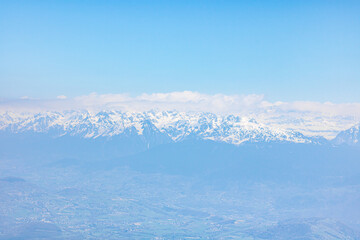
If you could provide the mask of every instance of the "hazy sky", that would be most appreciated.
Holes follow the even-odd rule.
[[[208,94],[264,94],[266,99],[288,101],[298,100],[344,102],[360,102],[360,1],[246,1],[152,1],[0,1],[0,98],[16,98],[24,96],[50,98],[62,95],[72,97],[96,92],[100,94],[111,93],[129,93],[135,95],[143,93],[166,92],[190,90]]]

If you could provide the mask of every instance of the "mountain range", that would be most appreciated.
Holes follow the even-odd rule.
[[[341,132],[332,140],[328,140],[320,136],[307,136],[299,132],[293,130],[270,126],[261,122],[254,118],[245,117],[230,115],[219,115],[211,113],[199,112],[156,111],[138,112],[103,111],[99,112],[79,111],[66,111],[62,112],[22,113],[6,112],[0,115],[0,132],[3,134],[22,134],[26,133],[45,134],[55,138],[60,138],[66,136],[79,137],[85,139],[98,139],[105,138],[109,140],[118,137],[127,137],[134,136],[139,137],[150,146],[151,145],[162,143],[179,142],[190,139],[208,140],[238,145],[247,143],[285,142],[288,143],[309,143],[320,144],[324,143],[345,144],[353,145],[358,143],[360,137],[358,125]]]

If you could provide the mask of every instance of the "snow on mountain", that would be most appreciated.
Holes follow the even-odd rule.
[[[275,141],[279,142],[312,143],[317,142],[316,138],[307,137],[298,132],[279,128],[275,128],[259,122],[252,118],[229,115],[226,116],[209,113],[203,113],[195,112],[191,113],[172,111],[123,112],[119,111],[103,111],[99,112],[79,111],[66,111],[62,112],[22,113],[7,112],[0,115],[0,130],[15,133],[29,132],[44,133],[50,133],[56,137],[67,135],[85,138],[111,137],[131,132],[140,135],[162,134],[169,137],[176,142],[191,138],[238,144],[246,142],[271,142]]]
[[[336,144],[347,144],[352,145],[359,144],[360,142],[360,123],[354,126],[349,129],[340,132],[333,141]]]

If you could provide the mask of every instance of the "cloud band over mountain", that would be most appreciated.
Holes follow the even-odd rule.
[[[222,115],[227,115],[231,114],[235,115],[251,117],[265,124],[276,127],[294,130],[301,132],[308,135],[320,135],[329,138],[334,137],[338,132],[349,128],[356,124],[360,121],[360,103],[343,103],[300,101],[290,102],[271,102],[266,100],[263,95],[258,95],[254,94],[248,95],[203,94],[203,93],[188,91],[179,92],[143,94],[136,96],[132,96],[128,94],[102,94],[92,93],[87,95],[70,98],[62,95],[52,99],[37,99],[26,97],[19,99],[4,99],[0,101],[0,112],[36,112],[51,111],[86,110],[92,112],[107,111],[112,110],[123,111],[140,112],[152,110],[163,111],[198,112],[209,112]]]
[[[131,96],[128,94],[102,94],[92,93],[87,95],[70,98],[62,95],[52,99],[39,99],[24,97],[20,99],[2,99],[0,102],[0,111],[24,111],[28,112],[39,111],[47,111],[80,110],[84,109],[92,111],[110,110],[133,111],[146,111],[154,109],[161,110],[194,111],[207,112],[211,112],[219,114],[233,114],[270,113],[279,112],[285,113],[322,114],[328,116],[344,116],[351,117],[356,119],[360,119],[360,103],[341,103],[304,101],[286,102],[271,102],[266,100],[263,95],[258,95],[254,94],[246,95],[205,94],[197,92],[187,91],[179,92],[143,94],[136,96]]]

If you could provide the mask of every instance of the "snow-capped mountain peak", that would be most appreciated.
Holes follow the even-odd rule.
[[[347,144],[352,145],[359,144],[360,142],[360,123],[354,126],[349,129],[340,132],[333,141],[336,143],[334,144]]]

